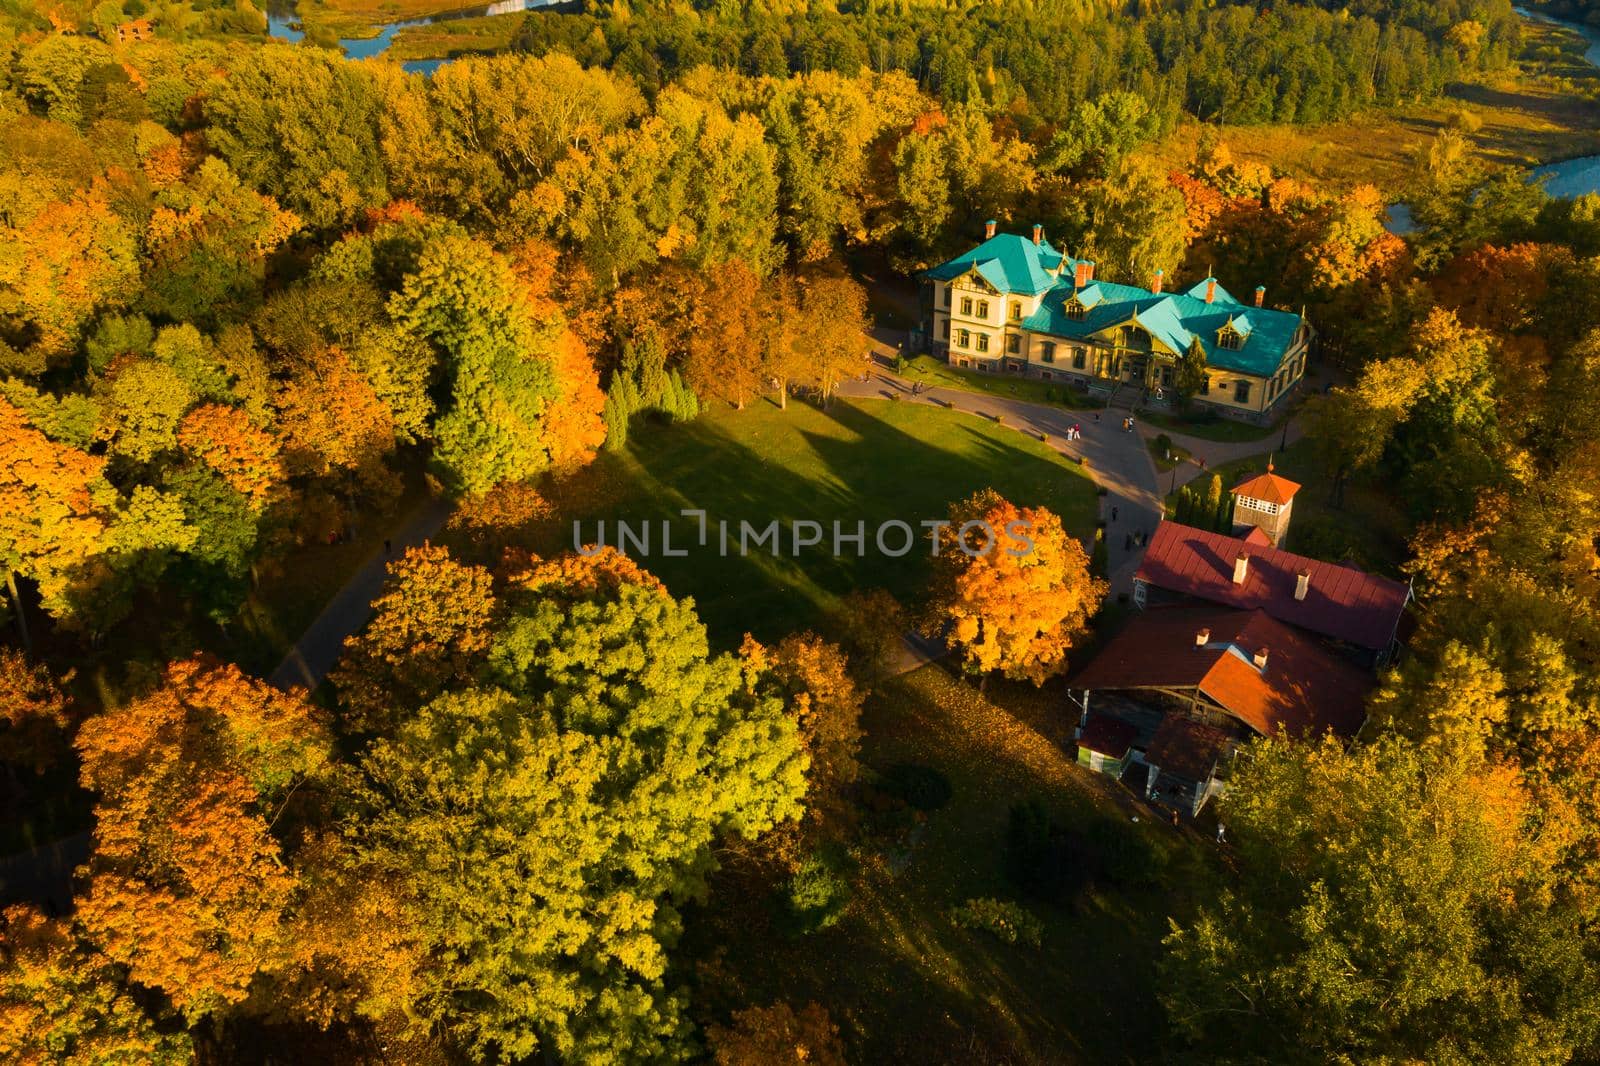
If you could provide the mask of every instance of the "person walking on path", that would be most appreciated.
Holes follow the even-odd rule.
[[[1118,507],[1114,505],[1111,509],[1111,519],[1114,523],[1118,517],[1119,511]]]

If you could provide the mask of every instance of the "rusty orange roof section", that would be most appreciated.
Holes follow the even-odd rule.
[[[1203,606],[1153,608],[1135,617],[1068,685],[1086,690],[1145,689],[1196,690],[1261,735],[1317,736],[1330,731],[1342,737],[1354,737],[1365,719],[1364,697],[1374,682],[1372,675],[1321,646],[1319,642],[1273,619],[1266,611]]]
[[[1249,479],[1231,489],[1230,493],[1281,505],[1289,502],[1302,486],[1298,483],[1289,480],[1273,473],[1273,464],[1269,461],[1267,472]]]

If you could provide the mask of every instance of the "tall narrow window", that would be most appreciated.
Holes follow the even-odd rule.
[[[1011,354],[1018,354],[1020,351],[1020,336],[1015,334],[1011,334],[1006,337],[1006,351]]]
[[[1012,301],[1010,305],[1010,318],[1014,321],[1020,320],[1022,316],[1022,306],[1020,301]]]
[[[979,333],[976,339],[976,350],[981,353],[986,353],[989,349],[989,335]]]
[[[987,321],[989,313],[989,305],[987,300],[979,300],[977,303],[976,317]]]
[[[1236,403],[1244,404],[1250,401],[1251,383],[1247,381],[1237,381],[1234,385],[1234,398]]]
[[[969,297],[963,297],[961,301],[961,314],[970,316],[973,311],[973,300]]]
[[[1086,368],[1087,352],[1085,348],[1081,347],[1076,347],[1073,353],[1073,368],[1077,370],[1082,370]]]
[[[1053,363],[1055,360],[1055,354],[1056,346],[1054,342],[1042,342],[1041,347],[1041,361],[1045,363]]]
[[[963,329],[958,331],[958,337],[957,341],[958,347],[965,349],[970,346],[970,331]]]

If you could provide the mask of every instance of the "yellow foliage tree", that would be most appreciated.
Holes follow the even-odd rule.
[[[1088,556],[1081,543],[1066,533],[1056,515],[1044,508],[1019,508],[990,489],[951,506],[949,526],[943,528],[928,617],[933,626],[945,629],[969,671],[985,675],[993,671],[1039,684],[1067,668],[1066,654],[1108,591],[1108,583],[1090,575]]]

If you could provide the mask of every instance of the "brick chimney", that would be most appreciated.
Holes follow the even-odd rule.
[[[1096,263],[1093,261],[1089,261],[1085,264],[1087,269],[1086,279],[1086,283],[1093,282],[1094,278]]]
[[[1301,569],[1297,574],[1297,581],[1294,595],[1295,601],[1304,601],[1309,590],[1310,572],[1308,569]]]
[[[1152,293],[1159,294],[1163,291],[1164,275],[1164,270],[1157,269],[1153,276],[1151,288]]]
[[[1202,628],[1196,633],[1195,642],[1196,649],[1202,648],[1209,643],[1211,632],[1209,628]]]
[[[996,220],[990,219],[985,222],[984,236],[986,240],[991,239],[996,235],[997,224]]]
[[[1233,583],[1241,586],[1246,580],[1248,574],[1249,558],[1246,552],[1240,551],[1237,556],[1234,564]]]
[[[1264,671],[1268,661],[1268,649],[1265,647],[1261,647],[1253,654],[1253,663],[1258,670]]]
[[[1093,270],[1093,263],[1079,259],[1075,265],[1074,278],[1074,290],[1083,289],[1092,280]]]
[[[1263,306],[1266,289],[1264,285],[1258,285],[1255,290],[1255,296],[1254,305],[1259,308]]]
[[[1043,237],[1043,228],[1041,224],[1033,224],[1032,237],[1033,242],[1036,246],[1041,244]]]
[[[1213,303],[1215,298],[1216,284],[1216,279],[1213,277],[1207,277],[1206,282],[1204,301],[1208,305]]]

